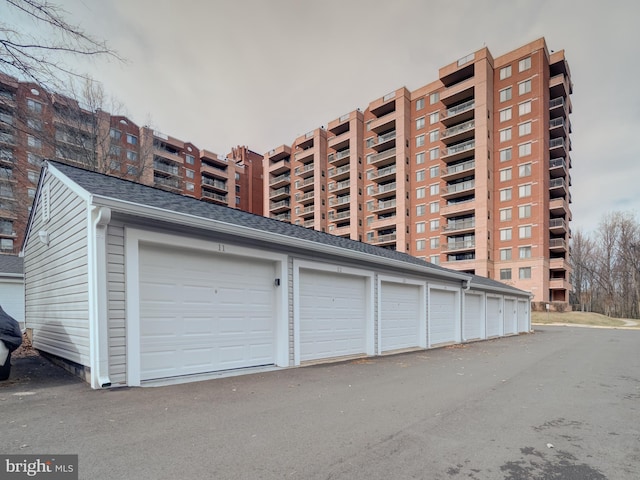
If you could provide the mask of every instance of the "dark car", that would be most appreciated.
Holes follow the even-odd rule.
[[[22,335],[19,324],[16,320],[4,311],[0,305],[0,343],[3,345],[0,345],[0,381],[9,379],[11,364],[11,353],[17,349],[22,343]]]

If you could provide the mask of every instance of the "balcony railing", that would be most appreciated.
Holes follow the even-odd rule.
[[[296,167],[295,169],[295,173],[296,175],[300,175],[308,172],[313,171],[315,164],[312,162],[310,163],[300,167]]]
[[[475,180],[468,180],[463,182],[452,184],[447,185],[444,189],[444,193],[450,194],[460,192],[466,190],[473,189],[475,186]]]
[[[549,183],[550,188],[566,188],[566,183],[564,179],[565,178],[556,178],[550,180],[550,185]]]
[[[347,218],[349,218],[351,213],[350,210],[349,210],[338,212],[330,211],[328,216],[330,220],[334,221],[341,220]]]
[[[350,195],[346,195],[341,197],[330,198],[329,203],[330,206],[337,206],[349,203],[350,201]]]
[[[349,166],[351,165],[346,165],[336,168],[330,168],[328,172],[329,177],[332,177],[349,171],[351,167]]]
[[[563,228],[563,230],[566,226],[566,223],[564,219],[560,218],[556,218],[558,219],[551,219],[549,222],[549,227],[550,229],[555,228]]]
[[[347,188],[351,185],[349,180],[345,180],[345,181],[338,182],[329,184],[329,191],[333,191],[338,190],[345,188]]]
[[[550,239],[549,243],[549,247],[554,249],[561,248],[566,248],[566,241],[563,239]]]
[[[469,150],[475,148],[475,140],[473,139],[449,147],[444,151],[444,155],[451,155]]]
[[[555,148],[560,147],[565,148],[565,142],[563,138],[552,138],[554,139],[550,139],[549,146],[551,148]]]
[[[475,228],[475,217],[470,219],[460,220],[455,221],[451,221],[442,227],[446,231],[453,231],[469,229]]]
[[[159,162],[154,162],[154,169],[160,171],[174,175],[178,175],[179,173],[179,167],[173,165],[169,165]]]
[[[385,167],[376,171],[371,171],[367,173],[367,178],[369,179],[373,179],[382,177],[393,174],[397,171],[395,164],[391,166]]]
[[[550,101],[549,105],[550,109],[557,108],[555,107],[563,106],[565,105],[565,101],[563,97],[558,97],[551,100]]]
[[[396,190],[397,186],[396,182],[394,182],[384,185],[379,185],[377,189],[375,187],[372,191],[372,195],[380,194]]]
[[[475,248],[475,239],[471,239],[473,240],[468,240],[452,242],[443,245],[442,250],[445,251],[461,250],[466,249],[471,249]]]
[[[373,206],[368,210],[371,211],[384,210],[386,209],[395,208],[397,204],[397,199],[393,199],[391,200],[380,201],[378,202],[373,204]]]
[[[283,213],[275,215],[272,215],[271,218],[282,221],[290,221],[291,217],[290,211],[286,213]]]
[[[471,160],[458,164],[449,166],[440,173],[444,176],[450,175],[461,172],[471,170],[475,168],[475,160]]]
[[[312,199],[314,198],[315,192],[311,191],[303,194],[296,194],[295,199],[299,202],[303,202],[307,200]]]
[[[270,184],[271,185],[277,184],[284,181],[290,181],[290,174],[287,173],[287,174],[280,175],[271,179]]]
[[[328,161],[329,163],[340,160],[344,158],[349,157],[350,153],[349,149],[335,153],[334,155],[333,153],[328,155]]]
[[[227,186],[226,182],[225,182],[218,180],[211,179],[203,176],[202,179],[202,184],[212,186],[219,189],[227,191]]]
[[[472,129],[475,127],[475,120],[472,120],[465,122],[446,129],[442,133],[442,138],[450,137],[455,135]]]
[[[290,201],[288,200],[284,200],[276,202],[271,202],[270,205],[270,209],[273,210],[278,209],[282,207],[289,207],[290,205]]]
[[[564,118],[562,117],[555,117],[557,118],[552,118],[549,123],[549,128],[551,129],[557,127],[564,127],[565,123]]]
[[[550,168],[566,168],[566,164],[564,158],[555,158],[550,160],[549,164]]]
[[[372,243],[377,244],[382,243],[386,243],[396,241],[397,237],[397,234],[393,233],[394,234],[387,234],[378,236],[373,238]]]
[[[381,135],[376,138],[371,138],[367,140],[367,147],[372,147],[383,144],[384,143],[393,139],[396,137],[396,131],[392,131],[385,134]]]
[[[475,100],[470,100],[468,101],[450,108],[445,111],[445,118],[447,118],[464,112],[474,108],[475,104]]]
[[[290,193],[290,188],[288,187],[283,187],[278,189],[277,189],[270,192],[269,195],[271,197],[276,197],[281,195],[285,195]]]
[[[395,156],[396,152],[396,148],[395,147],[393,148],[380,153],[378,153],[368,157],[368,160],[367,160],[369,164],[374,164],[378,162]]]
[[[172,179],[161,177],[154,177],[154,182],[155,184],[164,186],[176,189],[180,189],[181,188],[180,183],[177,179]]]

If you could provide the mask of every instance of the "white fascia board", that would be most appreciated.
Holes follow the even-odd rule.
[[[94,205],[109,207],[120,213],[131,214],[193,227],[198,227],[222,233],[230,234],[256,240],[268,241],[283,245],[333,254],[357,260],[370,262],[445,278],[461,281],[469,281],[472,277],[467,274],[441,270],[377,256],[320,243],[242,226],[182,213],[175,212],[159,208],[97,195],[92,195],[90,202]]]
[[[490,293],[495,292],[500,292],[504,294],[521,297],[524,296],[528,296],[529,298],[533,298],[533,294],[530,292],[522,290],[523,291],[515,291],[507,287],[493,286],[484,285],[478,284],[474,284],[472,281],[471,286],[471,291],[481,291]]]

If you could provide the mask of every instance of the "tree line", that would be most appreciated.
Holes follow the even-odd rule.
[[[640,224],[632,212],[613,212],[604,216],[597,229],[589,234],[578,230],[572,235],[571,248],[572,282],[574,289],[571,298],[574,310],[589,311],[620,318],[640,318]]]

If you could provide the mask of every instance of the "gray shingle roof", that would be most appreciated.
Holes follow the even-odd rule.
[[[155,207],[161,209],[273,233],[363,253],[425,267],[438,271],[449,272],[453,271],[422,260],[407,254],[340,237],[224,206],[214,204],[204,201],[115,177],[70,166],[53,161],[48,162],[85,190],[94,195],[137,204]],[[472,284],[510,289],[522,295],[523,291],[496,281],[473,275]]]
[[[23,258],[19,257],[16,255],[8,255],[0,254],[0,275],[5,274],[23,274]]]

